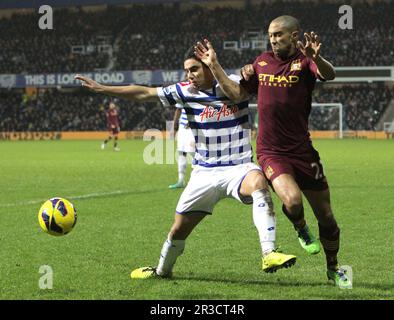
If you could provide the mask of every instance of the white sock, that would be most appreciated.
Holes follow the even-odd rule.
[[[182,254],[184,250],[185,244],[185,240],[171,240],[167,239],[164,243],[162,248],[158,266],[157,265],[156,273],[159,275],[168,275],[172,270],[178,256]]]
[[[187,156],[183,155],[183,153],[179,153],[178,158],[178,182],[184,182],[186,169],[187,165]]]
[[[276,219],[275,214],[273,210],[273,203],[269,191],[264,189],[260,189],[262,190],[257,190],[252,193],[253,203],[253,220],[256,227],[258,231],[262,250],[264,256],[270,253],[275,249],[276,232]]]

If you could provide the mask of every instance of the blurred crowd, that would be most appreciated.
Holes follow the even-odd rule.
[[[107,109],[110,101],[114,101],[118,108],[121,127],[122,130],[145,130],[151,128],[162,130],[166,130],[166,120],[172,120],[175,108],[165,108],[159,103],[134,103],[129,101],[113,99],[100,95],[93,95],[81,89],[71,92],[62,92],[55,89],[50,89],[46,90],[42,90],[34,97],[29,97],[23,93],[12,91],[0,91],[0,131],[101,131],[107,129],[106,117],[105,112]]]
[[[136,103],[119,99],[114,99],[101,95],[95,95],[81,89],[75,89],[71,92],[66,92],[55,89],[46,90],[40,90],[36,96],[30,97],[23,92],[11,91],[0,91],[0,131],[87,131],[106,130],[106,122],[105,111],[110,101],[114,101],[118,107],[121,127],[122,131],[155,129],[166,130],[166,122],[173,119],[175,108],[165,108],[159,103]],[[379,116],[383,113],[393,96],[389,88],[381,84],[361,84],[355,85],[319,84],[314,92],[313,101],[322,103],[333,102],[339,102],[343,104],[343,113],[344,129],[351,130],[375,130]],[[310,130],[339,130],[339,119],[338,110],[334,108],[313,108],[311,113]]]
[[[367,84],[338,85],[318,84],[314,92],[313,97],[314,102],[323,103],[331,102],[342,103],[343,107],[343,122],[345,130],[377,130],[376,126],[381,116],[393,97],[392,89],[382,83],[369,83]],[[311,114],[311,130],[315,129],[324,130],[338,130],[339,126],[339,118],[338,109],[330,108],[315,108]]]
[[[112,41],[120,31],[117,27],[118,18],[123,10],[116,9],[94,12],[86,12],[80,9],[55,9],[53,16],[53,30],[42,30],[37,26],[40,16],[37,12],[28,14],[16,14],[9,18],[0,19],[0,48],[0,73],[48,73],[86,71],[94,71],[94,69],[106,68],[109,62],[109,53],[98,52],[98,45],[104,44],[100,37],[106,37]],[[87,54],[78,54],[72,53],[72,47],[78,45],[91,46],[92,50]]]
[[[367,66],[392,65],[394,60],[394,26],[392,22],[392,4],[388,1],[353,3],[353,30],[343,30],[338,27],[338,3],[299,1],[283,1],[279,0],[239,9],[224,7],[210,9],[200,6],[186,8],[178,3],[170,5],[143,5],[128,7],[110,7],[100,11],[85,11],[80,8],[54,10],[54,30],[40,30],[37,24],[40,14],[36,13],[15,15],[11,18],[0,19],[0,73],[36,73],[93,71],[97,69],[128,70],[151,69],[180,69],[186,50],[197,40],[206,37],[213,42],[223,66],[227,68],[237,68],[252,61],[262,51],[259,49],[223,50],[223,41],[239,41],[248,30],[263,30],[265,34],[269,23],[272,19],[285,13],[299,18],[303,30],[317,32],[323,41],[322,54],[337,66]],[[75,54],[71,49],[73,45],[91,46],[92,50],[89,54]],[[106,42],[114,49],[110,52],[98,52],[98,46]]]

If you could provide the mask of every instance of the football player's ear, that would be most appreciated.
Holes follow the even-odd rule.
[[[299,39],[299,31],[293,31],[291,35],[292,35],[292,37],[293,41],[297,43],[297,42]]]

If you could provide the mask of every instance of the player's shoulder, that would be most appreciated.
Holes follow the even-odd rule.
[[[165,91],[169,91],[176,90],[178,88],[186,88],[191,86],[189,85],[191,85],[189,81],[180,81],[178,82],[169,84],[165,84],[161,87],[159,87]]]
[[[262,52],[255,60],[255,63],[260,62],[266,60],[270,60],[274,58],[273,53],[272,51],[264,51],[266,52]]]
[[[294,62],[296,60],[301,60],[303,62],[309,63],[314,60],[312,60],[312,59],[306,56],[298,49],[297,50],[296,54],[292,57],[291,62]]]
[[[272,51],[265,51],[261,53],[258,57],[259,58],[273,58],[274,55]]]
[[[190,86],[191,83],[188,81],[182,81],[177,83],[175,83],[182,87],[185,87]]]
[[[175,83],[172,85],[174,89],[175,90],[185,92],[193,91],[192,88],[193,88],[190,82],[188,81],[181,81],[176,83]]]
[[[299,68],[303,70],[308,69],[314,64],[314,63],[313,59],[306,56],[299,50],[298,50],[296,54],[291,60],[290,62],[292,66],[292,70],[293,69],[298,65]]]
[[[186,102],[190,102],[190,99],[194,98],[199,97],[202,93],[197,89],[188,81],[181,81],[166,86],[160,87],[158,90],[160,96],[161,92],[165,97],[169,96],[173,99],[175,98],[176,101],[182,101],[181,105],[182,105]],[[175,105],[175,102],[170,104]]]
[[[185,95],[189,95],[189,90],[190,92],[191,85],[189,81],[180,81],[175,83],[164,85],[163,86],[158,88],[158,93],[162,92],[165,96],[172,95],[177,95],[181,97],[181,98]]]
[[[263,68],[268,65],[275,64],[275,60],[274,55],[272,51],[264,51],[266,52],[262,52],[255,60],[253,64],[254,68],[256,69]]]

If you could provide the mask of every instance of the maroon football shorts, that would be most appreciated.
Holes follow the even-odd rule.
[[[275,178],[282,174],[288,174],[294,177],[295,180],[301,190],[307,190],[320,191],[328,189],[327,181],[323,171],[323,167],[320,161],[319,153],[315,150],[311,150],[309,153],[301,155],[290,155],[292,156],[277,154],[261,155],[258,157],[258,161],[271,185]]]
[[[110,135],[111,135],[115,136],[119,134],[120,130],[119,131],[119,127],[115,127],[117,126],[113,127],[114,128],[110,127],[109,130]]]

